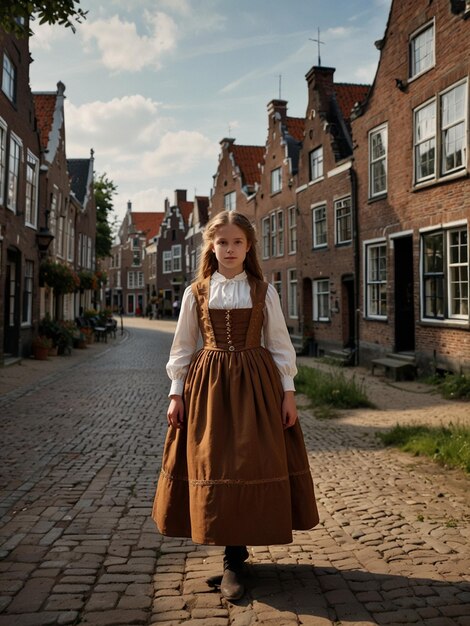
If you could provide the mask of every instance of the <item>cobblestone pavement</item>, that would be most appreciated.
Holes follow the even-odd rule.
[[[2,393],[0,400],[2,438],[0,508],[0,626],[35,626],[76,623],[91,626],[199,624],[203,626],[247,626],[254,624],[325,626],[424,624],[431,626],[470,626],[470,480],[457,471],[449,472],[380,446],[374,432],[399,420],[468,420],[468,405],[444,402],[413,382],[392,386],[363,372],[364,381],[381,410],[345,412],[338,420],[318,420],[304,407],[301,417],[319,502],[321,524],[313,531],[296,533],[292,545],[251,547],[247,571],[248,594],[241,602],[229,603],[207,586],[204,579],[221,571],[222,549],[159,536],[149,516],[166,428],[167,382],[164,367],[175,323],[128,319],[125,335],[72,356],[52,358],[41,375],[37,362],[0,370]]]

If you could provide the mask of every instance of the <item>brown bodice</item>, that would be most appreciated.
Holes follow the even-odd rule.
[[[253,307],[248,309],[209,309],[208,305],[209,295],[210,277],[199,283],[194,283],[192,287],[198,308],[199,324],[203,340],[204,348],[226,350],[232,352],[245,349],[259,347],[261,343],[261,334],[264,318],[264,311],[267,283],[253,279],[249,279]]]

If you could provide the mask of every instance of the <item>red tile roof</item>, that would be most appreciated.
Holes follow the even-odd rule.
[[[234,159],[240,170],[244,179],[245,184],[250,186],[260,182],[260,173],[259,164],[263,163],[265,148],[264,146],[254,146],[238,145],[232,144],[230,151],[233,153]]]
[[[136,230],[144,234],[147,242],[149,241],[158,234],[162,220],[164,216],[164,212],[136,212],[132,211],[131,214],[133,223]]]
[[[336,98],[345,120],[349,120],[353,106],[357,102],[361,102],[365,99],[370,88],[370,85],[338,83],[334,84],[336,94]]]
[[[57,94],[41,93],[34,93],[33,96],[34,100],[35,112],[40,136],[41,146],[43,149],[47,149],[49,138],[49,134],[51,130],[56,103]]]
[[[289,133],[295,140],[299,141],[303,141],[304,137],[305,123],[305,118],[293,117],[288,116],[286,119],[286,123],[287,129]]]
[[[189,220],[189,217],[194,207],[194,202],[190,201],[180,201],[179,205],[178,206],[184,219],[186,223],[187,224]]]

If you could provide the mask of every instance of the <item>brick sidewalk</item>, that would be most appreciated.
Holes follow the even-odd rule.
[[[468,477],[379,446],[375,433],[402,415],[405,420],[445,419],[463,413],[463,403],[447,403],[416,384],[392,386],[361,371],[370,392],[384,401],[381,409],[345,412],[338,420],[317,420],[309,409],[300,412],[319,503],[321,523],[315,530],[296,533],[292,545],[251,547],[247,571],[248,594],[241,602],[229,603],[204,583],[209,575],[220,573],[223,550],[159,536],[149,515],[164,441],[168,384],[164,369],[174,324],[147,320],[128,320],[128,336],[63,359],[51,363],[58,369],[14,387],[0,399],[2,438],[0,552],[0,626],[39,626],[49,624],[80,624],[92,626],[196,624],[214,626],[262,624],[324,626],[423,624],[431,626],[470,626],[470,510]]]

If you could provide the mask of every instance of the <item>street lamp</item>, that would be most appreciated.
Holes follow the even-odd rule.
[[[48,227],[41,227],[39,231],[36,235],[36,239],[41,259],[45,256],[49,247],[51,243],[54,238],[54,236],[50,231]]]

